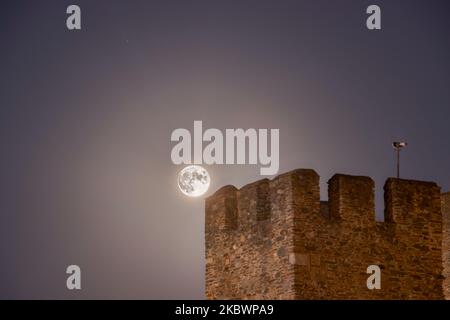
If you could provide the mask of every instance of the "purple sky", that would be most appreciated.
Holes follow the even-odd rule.
[[[383,217],[382,186],[387,177],[395,175],[394,153],[390,145],[393,140],[405,139],[410,143],[402,155],[402,175],[406,178],[435,181],[446,191],[450,190],[450,125],[450,42],[450,1],[330,1],[249,1],[124,1],[9,1],[0,7],[0,131],[1,150],[0,259],[0,298],[203,298],[204,278],[204,200],[186,198],[176,188],[176,174],[182,168],[172,164],[170,134],[176,128],[192,129],[194,120],[202,120],[205,128],[280,128],[280,173],[297,168],[314,168],[321,177],[322,198],[326,200],[326,181],[336,172],[371,176],[376,182],[377,216]],[[241,185],[260,179],[258,166],[206,166],[213,180],[209,194],[225,184]],[[368,31],[365,26],[365,10],[371,3],[382,7],[382,31]],[[82,11],[82,31],[70,32],[65,27],[66,7],[75,2]],[[82,291],[67,291],[65,267],[75,263],[82,268]]]

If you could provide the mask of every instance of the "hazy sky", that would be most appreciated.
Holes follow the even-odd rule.
[[[0,5],[0,139],[1,143],[0,262],[0,298],[204,298],[204,199],[188,199],[177,190],[176,175],[181,168],[172,164],[170,134],[176,128],[192,129],[194,120],[202,120],[205,128],[280,128],[280,173],[297,168],[314,168],[321,177],[322,198],[326,200],[326,182],[335,172],[371,176],[376,181],[377,215],[382,216],[382,186],[387,177],[395,175],[394,152],[389,143],[397,139],[406,139],[410,144],[402,155],[402,175],[406,178],[435,181],[446,191],[450,190],[450,89],[449,1],[343,1],[265,1],[261,0],[221,1],[136,1],[14,1]],[[226,184],[242,185],[261,178],[258,166],[206,166],[212,177],[211,193]],[[365,25],[366,7],[376,3],[382,8],[382,31],[368,31]],[[75,263],[82,268],[82,291],[67,291],[65,268]],[[66,6],[77,3],[82,9],[82,31],[66,30]]]

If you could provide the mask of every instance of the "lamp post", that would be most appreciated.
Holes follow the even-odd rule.
[[[397,179],[401,178],[400,177],[400,153],[401,149],[407,146],[407,142],[393,142],[392,145],[395,150],[396,150],[397,156]]]

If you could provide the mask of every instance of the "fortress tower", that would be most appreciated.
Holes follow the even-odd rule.
[[[445,294],[450,298],[450,247],[448,230],[450,230],[450,193],[441,196],[439,187],[435,183],[389,178],[385,184],[385,222],[376,222],[374,206],[374,181],[368,177],[335,174],[328,182],[329,202],[320,202],[319,177],[314,170],[300,169],[277,176],[272,180],[264,179],[245,186],[238,190],[232,186],[223,187],[206,200],[205,233],[206,259],[206,298],[211,299],[443,299]],[[368,290],[366,282],[369,275],[367,269],[369,265],[378,265],[381,270],[381,289]],[[443,242],[443,215],[444,211],[444,238]]]
[[[443,240],[442,244],[443,256],[443,268],[444,268],[443,272],[444,280],[443,285],[445,298],[450,301],[450,191],[441,195],[442,206],[443,224]]]

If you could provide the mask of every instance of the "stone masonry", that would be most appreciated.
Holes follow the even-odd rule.
[[[445,298],[450,301],[450,191],[441,195],[442,206],[443,224],[443,240],[442,244],[443,260],[443,265],[444,269],[443,271],[444,281],[443,285]]]
[[[206,262],[206,298],[211,299],[444,299],[445,294],[449,298],[450,256],[449,252],[450,192],[441,196],[440,189],[435,183],[389,178],[385,184],[385,222],[376,222],[374,206],[374,181],[368,177],[335,174],[328,182],[329,201],[320,201],[319,176],[314,170],[298,169],[278,176],[272,180],[264,179],[247,185],[238,190],[232,186],[225,186],[206,199],[205,230]],[[367,270],[368,265],[378,265],[381,270],[381,289],[368,290],[366,283],[368,277]],[[444,212],[444,234],[441,204]]]

